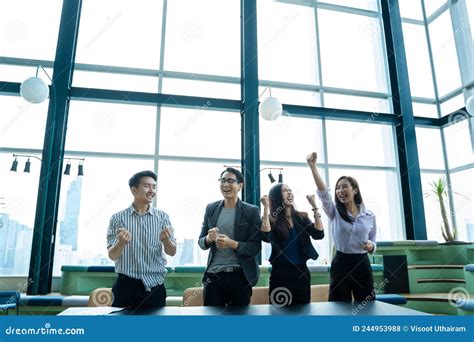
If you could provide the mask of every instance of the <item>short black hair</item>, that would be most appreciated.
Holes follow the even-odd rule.
[[[238,183],[242,183],[244,182],[244,178],[242,173],[238,170],[234,168],[230,167],[228,167],[220,174],[220,178],[222,178],[222,175],[227,172],[233,173],[235,175],[238,182]]]
[[[138,187],[142,178],[145,177],[150,177],[157,181],[157,175],[152,171],[146,170],[148,171],[141,171],[133,175],[129,180],[129,187]]]

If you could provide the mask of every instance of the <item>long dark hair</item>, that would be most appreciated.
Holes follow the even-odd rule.
[[[270,211],[270,220],[271,228],[279,240],[284,241],[288,240],[289,234],[289,223],[285,216],[285,205],[283,199],[282,190],[283,184],[279,183],[272,187],[269,193]],[[297,211],[292,205],[291,210],[291,215],[296,216],[302,218],[308,217],[307,213]]]
[[[346,179],[351,185],[353,189],[357,189],[357,193],[354,196],[354,200],[358,207],[363,203],[363,201],[360,189],[357,181],[355,178],[348,176],[342,176],[337,180],[335,189],[336,189],[337,189],[337,186],[341,180]],[[335,190],[335,198],[336,206],[337,209],[341,217],[347,222],[352,223],[354,220],[349,215],[348,211],[346,207],[338,198]]]

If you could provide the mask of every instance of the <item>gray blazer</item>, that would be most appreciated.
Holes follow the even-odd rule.
[[[235,221],[234,240],[238,241],[238,246],[236,253],[239,259],[241,267],[248,282],[251,286],[255,286],[259,278],[259,269],[257,260],[257,256],[261,250],[261,237],[260,230],[261,224],[260,211],[258,207],[244,202],[238,199]],[[206,270],[210,265],[217,247],[214,241],[208,246],[205,239],[209,229],[216,227],[217,221],[224,205],[224,199],[207,205],[201,231],[198,242],[199,246],[204,250],[210,249]]]

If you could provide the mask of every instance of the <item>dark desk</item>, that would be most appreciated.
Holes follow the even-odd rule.
[[[352,303],[336,302],[321,302],[283,308],[278,308],[271,305],[253,305],[241,308],[192,307],[167,307],[156,309],[124,309],[117,312],[113,312],[107,315],[144,315],[177,316],[242,315],[271,316],[292,315],[315,316],[331,316],[335,315],[340,316],[369,316],[382,315],[386,316],[411,315],[429,315],[422,312],[378,301],[374,301],[364,304],[356,302]],[[101,308],[69,308],[59,315],[94,315],[101,314],[97,311],[93,311]]]

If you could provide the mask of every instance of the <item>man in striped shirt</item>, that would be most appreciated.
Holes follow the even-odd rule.
[[[134,198],[131,206],[113,215],[110,222],[107,234],[107,241],[108,255],[115,263],[115,270],[119,274],[112,290],[114,297],[112,306],[121,307],[161,307],[166,305],[166,290],[164,284],[164,280],[166,272],[166,259],[165,254],[172,256],[176,254],[176,242],[168,214],[151,206],[152,201],[156,194],[156,187],[157,175],[151,171],[142,171],[132,176],[128,183]]]

